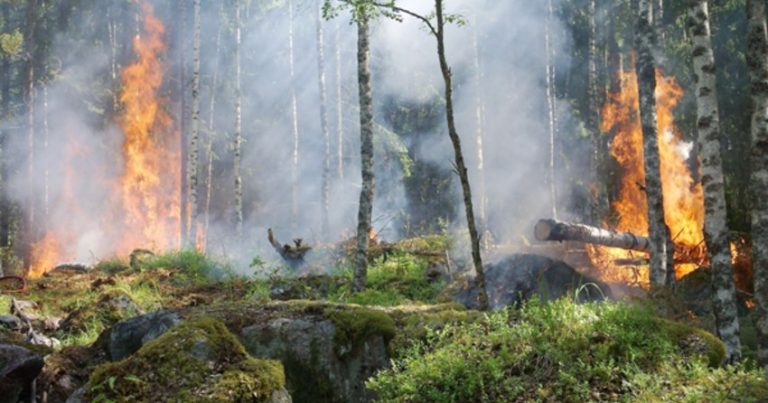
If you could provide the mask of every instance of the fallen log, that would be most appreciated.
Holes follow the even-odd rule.
[[[536,239],[540,241],[575,241],[639,251],[649,251],[650,247],[650,240],[646,237],[641,236],[625,232],[617,232],[587,225],[561,222],[551,219],[540,219],[535,226],[534,231]]]

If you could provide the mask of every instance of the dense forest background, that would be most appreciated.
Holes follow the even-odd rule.
[[[234,1],[201,2],[200,80],[199,85],[200,127],[198,183],[207,250],[246,259],[269,250],[264,234],[267,227],[312,241],[335,241],[354,234],[359,186],[359,149],[355,43],[356,33],[347,13],[323,20],[318,1],[245,1],[241,4],[242,165],[244,235],[234,232],[233,149],[236,101],[236,30]],[[79,260],[112,255],[121,235],[103,230],[122,218],[105,210],[114,191],[110,184],[122,172],[121,71],[137,59],[131,39],[146,34],[142,22],[147,11],[137,2],[54,1],[2,1],[2,154],[3,198],[0,231],[5,267],[29,263],[30,248],[52,231],[64,236],[61,259]],[[590,222],[592,134],[606,145],[612,133],[598,133],[589,89],[590,17],[589,0],[552,2],[455,1],[447,4],[447,11],[464,17],[447,28],[447,54],[453,70],[457,123],[463,142],[485,237],[500,243],[519,242],[538,217],[551,215],[552,205],[548,184],[554,182],[559,216]],[[452,171],[452,151],[444,133],[442,85],[432,40],[417,19],[394,20],[380,14],[372,23],[371,38],[374,105],[376,188],[373,226],[385,240],[463,227],[459,188]],[[723,126],[723,155],[730,229],[748,232],[747,187],[750,101],[745,56],[745,2],[736,0],[712,4],[713,35]],[[162,82],[157,94],[172,123],[168,136],[189,137],[191,119],[193,10],[187,2],[155,2],[154,11],[163,25]],[[595,5],[596,103],[598,108],[615,87],[617,71],[631,68],[634,17],[629,0]],[[690,43],[684,29],[686,8],[678,2],[653,1],[661,48],[658,56],[664,73],[675,78],[686,92],[674,114],[685,140],[695,139]],[[322,193],[325,151],[318,80],[318,32],[322,32],[330,163],[329,229],[322,232]],[[610,198],[617,193],[620,168],[607,157],[599,175]],[[554,144],[550,144],[548,101],[554,102]],[[401,6],[428,14],[430,5],[406,1]],[[552,92],[548,100],[548,60],[552,60]],[[183,163],[173,148],[159,151]],[[164,246],[180,245],[180,238]]]

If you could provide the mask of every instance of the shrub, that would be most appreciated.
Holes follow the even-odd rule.
[[[381,372],[366,384],[385,401],[514,401],[547,400],[560,401],[617,400],[639,396],[650,378],[657,379],[657,389],[661,389],[668,371],[676,371],[678,379],[691,379],[690,371],[716,374],[724,379],[737,376],[734,371],[709,369],[708,365],[718,365],[722,360],[724,351],[722,343],[709,333],[681,324],[660,319],[649,308],[621,303],[577,304],[565,298],[546,304],[533,300],[518,311],[501,311],[489,314],[486,320],[467,325],[449,326],[428,335],[426,342],[415,343],[399,354],[391,369]],[[701,381],[698,386],[706,393],[707,384]]]

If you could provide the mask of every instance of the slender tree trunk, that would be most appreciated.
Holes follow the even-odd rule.
[[[199,210],[198,201],[198,168],[199,150],[200,102],[199,96],[200,80],[200,0],[193,0],[193,31],[192,68],[192,97],[191,128],[189,142],[189,148],[187,169],[190,218],[188,230],[187,247],[195,247],[197,240],[197,230]]]
[[[337,161],[336,172],[337,170],[337,179],[344,179],[344,128],[342,102],[342,85],[341,62],[341,44],[340,35],[341,27],[339,21],[336,22],[335,37],[335,48],[336,88],[336,127],[337,131],[336,135],[337,139],[336,147]]]
[[[117,39],[117,19],[115,15],[115,8],[114,5],[107,8],[107,19],[108,37],[110,49],[110,71],[112,100],[112,113],[115,113],[119,109],[118,92],[118,77],[117,73],[118,69],[117,64],[117,48],[118,44]]]
[[[758,362],[768,376],[768,30],[766,26],[766,6],[763,0],[747,0],[748,26],[748,38],[747,61],[750,74],[753,109],[751,124],[751,133],[752,141],[751,158],[750,197],[751,201],[752,253],[754,284],[754,299],[757,313],[756,324],[758,347]]]
[[[291,103],[292,147],[291,170],[291,188],[292,196],[291,200],[292,212],[292,226],[295,228],[298,224],[297,220],[299,211],[298,203],[299,191],[298,185],[299,165],[299,136],[295,73],[294,52],[294,19],[293,0],[288,0],[289,24],[288,40],[289,54],[290,91]]]
[[[652,50],[655,45],[655,36],[649,20],[649,0],[639,0],[635,38],[637,57],[636,67],[640,102],[640,114],[643,137],[643,143],[645,178],[645,186],[648,209],[649,236],[651,240],[650,263],[650,283],[652,287],[656,287],[669,285],[674,274],[667,256],[668,242],[668,231],[665,224],[661,183],[660,163],[657,130],[657,124],[655,94],[656,83],[655,72],[655,66]]]
[[[25,93],[27,128],[28,164],[27,169],[28,181],[33,184],[36,179],[36,144],[35,121],[35,62],[34,58],[36,51],[35,27],[36,23],[37,0],[29,0],[27,3],[27,8],[25,41],[27,54]],[[30,197],[27,204],[26,232],[31,239],[35,239],[37,235],[36,226],[36,206],[33,198]]]
[[[553,16],[553,11],[552,0],[547,0],[547,14],[545,24],[545,40],[546,62],[546,89],[548,118],[549,140],[549,160],[547,180],[549,186],[551,209],[553,218],[557,219],[557,203],[555,167],[556,139],[556,109],[554,81],[555,76],[554,61],[554,51],[551,38],[552,34],[551,27]]]
[[[487,227],[487,205],[484,150],[485,124],[485,112],[482,69],[478,39],[478,20],[476,15],[472,29],[472,39],[474,66],[475,94],[475,130],[476,152],[478,176],[479,226],[483,234],[483,248],[487,250],[490,246],[490,233]]]
[[[367,280],[367,255],[369,243],[369,232],[372,228],[372,213],[374,189],[375,185],[373,167],[373,130],[372,91],[371,79],[368,16],[363,14],[357,17],[358,39],[357,43],[358,75],[361,139],[361,164],[362,184],[360,196],[358,216],[356,261],[353,286],[355,291],[361,291],[365,288]]]
[[[705,218],[704,233],[711,264],[714,293],[714,309],[718,334],[727,347],[727,362],[737,362],[741,356],[741,348],[739,336],[739,325],[735,300],[735,290],[726,217],[724,182],[721,159],[720,144],[721,139],[716,87],[715,62],[711,41],[709,14],[706,0],[692,0],[688,25],[689,32],[693,41],[693,59],[696,87],[698,143],[702,183],[704,192]]]
[[[484,272],[480,250],[479,239],[473,208],[470,184],[461,146],[460,138],[455,125],[453,113],[452,90],[452,73],[446,58],[444,40],[444,25],[442,0],[435,0],[436,18],[437,22],[436,33],[438,57],[445,86],[446,117],[449,136],[453,145],[455,160],[455,166],[459,176],[462,188],[467,222],[471,245],[473,261],[476,273],[476,284],[478,288],[478,303],[479,309],[484,310],[488,308],[488,298],[486,293]]]
[[[45,161],[43,165],[43,175],[44,187],[43,202],[42,221],[43,229],[46,233],[48,230],[48,223],[50,215],[50,183],[49,166],[48,161]],[[48,105],[48,89],[47,84],[42,84],[42,135],[43,139],[42,149],[43,155],[48,155],[49,135],[48,114],[49,110]]]
[[[318,74],[320,113],[320,121],[324,144],[324,150],[322,174],[321,205],[321,231],[324,237],[329,237],[329,206],[331,159],[331,144],[330,135],[328,127],[327,110],[326,104],[327,100],[326,85],[324,51],[324,39],[322,24],[322,4],[320,0],[316,0],[316,23]]]
[[[179,247],[183,248],[187,246],[189,233],[189,212],[188,208],[189,198],[189,179],[187,170],[188,160],[188,143],[189,135],[188,131],[187,96],[187,43],[188,27],[187,4],[188,0],[180,0],[178,4],[181,20],[178,39],[180,60],[179,84],[180,104],[180,148],[181,152],[180,161],[180,236],[180,242]]]
[[[608,206],[606,188],[601,176],[605,151],[602,145],[604,143],[599,126],[599,94],[597,61],[598,55],[596,17],[596,0],[589,0],[588,7],[589,40],[588,47],[587,108],[586,123],[591,134],[592,146],[591,167],[590,171],[592,196],[590,212],[590,220],[593,225],[600,225],[604,214]]]
[[[218,22],[215,50],[215,61],[211,86],[208,125],[208,134],[206,148],[207,163],[206,186],[206,193],[204,217],[204,231],[205,237],[203,243],[203,250],[207,249],[207,245],[210,222],[210,211],[212,195],[213,169],[213,146],[216,110],[216,98],[221,60],[221,45],[222,27],[221,16],[224,11],[224,2],[221,2],[219,12],[220,14]]]
[[[234,148],[233,170],[234,180],[235,214],[236,233],[238,237],[242,237],[243,233],[243,189],[241,173],[241,156],[242,134],[242,120],[241,111],[242,107],[241,74],[241,0],[235,0],[235,101]]]
[[[656,0],[653,4],[653,19],[654,27],[659,38],[659,42],[662,47],[664,46],[666,38],[664,26],[664,0]]]

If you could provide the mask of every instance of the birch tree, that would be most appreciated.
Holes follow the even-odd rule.
[[[697,107],[698,152],[701,162],[701,177],[704,195],[705,216],[704,231],[712,274],[713,301],[717,332],[726,345],[728,362],[735,362],[740,359],[741,353],[739,334],[739,325],[735,300],[735,289],[727,228],[724,183],[720,145],[721,138],[716,86],[716,66],[711,41],[709,13],[706,0],[691,0],[689,6],[688,30],[693,43],[693,62]]]
[[[750,77],[753,109],[751,123],[751,175],[750,179],[752,255],[754,282],[754,299],[757,316],[756,325],[758,344],[758,362],[768,376],[768,30],[766,26],[766,6],[763,0],[747,0],[748,27],[747,60]]]
[[[291,168],[291,188],[292,196],[291,198],[292,224],[295,228],[297,224],[298,210],[298,203],[299,147],[299,135],[296,88],[294,54],[294,19],[293,0],[288,0],[287,6],[289,15],[288,34],[288,50],[289,64],[290,86],[290,103],[291,119],[292,141]]]
[[[635,44],[637,55],[636,67],[640,105],[640,113],[643,141],[645,180],[645,190],[648,207],[649,238],[651,239],[650,262],[650,282],[653,287],[664,286],[670,284],[674,274],[668,254],[669,236],[664,217],[657,126],[655,94],[656,85],[654,56],[652,52],[655,46],[655,33],[650,23],[649,12],[649,0],[638,0],[637,21],[635,36]]]
[[[320,118],[320,122],[324,145],[321,192],[321,231],[324,237],[329,236],[329,200],[330,188],[331,152],[330,135],[328,127],[327,108],[326,104],[327,100],[324,52],[324,39],[322,23],[322,9],[320,0],[316,0],[316,38],[318,70],[318,75]]]
[[[233,162],[235,219],[236,233],[238,237],[242,237],[243,233],[243,189],[241,168],[242,128],[242,100],[241,75],[241,0],[234,0],[235,16],[235,79],[235,106],[234,139],[234,155]]]
[[[187,166],[188,188],[189,206],[190,216],[187,241],[189,246],[193,247],[196,245],[197,233],[197,224],[199,211],[198,200],[198,148],[200,120],[200,101],[199,97],[200,81],[200,0],[193,0],[193,38],[192,61],[192,89],[191,122]]]
[[[546,66],[545,73],[548,125],[548,135],[549,158],[547,179],[549,187],[552,218],[557,220],[557,200],[555,168],[556,138],[557,123],[556,118],[555,84],[554,49],[552,45],[552,27],[553,11],[552,0],[547,0],[547,11],[545,23],[545,38]]]

